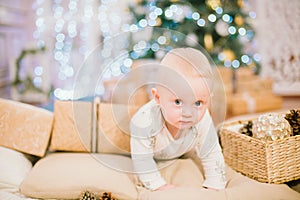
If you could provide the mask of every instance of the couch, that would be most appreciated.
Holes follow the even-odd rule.
[[[19,199],[78,199],[85,191],[89,191],[99,196],[107,192],[117,199],[152,199],[157,200],[164,199],[201,199],[236,200],[240,199],[273,200],[277,199],[294,200],[300,199],[300,194],[290,188],[285,184],[270,184],[258,182],[239,173],[226,166],[226,174],[228,181],[226,189],[221,191],[208,190],[201,187],[204,178],[201,167],[201,163],[192,153],[190,156],[166,162],[159,163],[162,176],[169,182],[178,186],[174,189],[163,191],[149,191],[140,186],[136,177],[132,170],[129,141],[128,126],[129,119],[138,108],[121,105],[114,105],[101,103],[97,100],[93,101],[55,101],[53,112],[23,103],[0,98],[0,200]]]

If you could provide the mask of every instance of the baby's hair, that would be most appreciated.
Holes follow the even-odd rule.
[[[205,79],[212,96],[213,94],[213,90],[214,86],[213,81],[213,74],[210,63],[207,57],[199,50],[192,48],[188,47],[186,48],[177,48],[173,49],[167,53],[163,59],[162,59],[160,64],[161,66],[158,73],[158,80],[163,80],[170,74],[174,74],[178,73],[177,77],[197,77]]]
[[[178,57],[186,62],[191,66],[194,68],[189,68],[189,69],[186,68],[183,70],[187,73],[196,73],[201,76],[207,78],[212,78],[213,76],[210,63],[206,56],[199,50],[192,48],[188,47],[186,48],[177,48],[173,49],[167,53],[163,59],[162,58],[161,64],[164,64],[166,60],[170,59],[170,56],[174,56]]]

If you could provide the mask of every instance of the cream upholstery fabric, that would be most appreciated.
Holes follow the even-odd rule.
[[[50,149],[54,150],[84,152],[91,152],[91,143],[92,119],[92,110],[93,106],[92,102],[74,101],[55,101],[54,106],[54,120],[52,136],[51,140]]]
[[[21,183],[32,168],[32,163],[28,160],[24,154],[8,148],[2,147],[0,145],[0,190],[2,191],[17,192]]]
[[[93,102],[73,101],[55,101],[54,112],[54,121],[52,137],[50,146],[50,150],[55,150],[75,152],[92,152],[92,149],[97,152],[105,153],[124,154],[130,155],[130,138],[128,129],[131,116],[136,110],[138,108],[132,107],[128,107],[127,105],[117,104],[101,103],[96,106]],[[95,136],[93,130],[98,131]],[[96,147],[93,147],[94,143]]]
[[[79,153],[53,153],[43,158],[37,162],[27,177],[20,186],[21,192],[25,195],[35,198],[54,199],[78,199],[83,191],[88,190],[100,195],[104,192],[112,192],[112,195],[120,199],[136,199],[137,193],[134,185],[128,175],[124,172],[118,170],[117,166],[126,171],[130,170],[131,166],[131,158],[114,155]]]
[[[176,172],[171,169],[168,173],[175,173],[173,177],[171,176],[166,176],[167,181],[174,184],[179,185],[177,188],[163,191],[157,191],[151,192],[140,187],[139,194],[139,199],[155,200],[176,199],[184,199],[193,200],[206,199],[229,200],[288,200],[300,200],[300,194],[290,188],[284,184],[277,185],[275,184],[271,184],[261,183],[244,176],[227,167],[227,176],[228,182],[226,190],[216,191],[210,190],[202,188],[201,184],[197,184],[196,177],[199,177],[196,171],[191,168],[191,166],[186,166],[185,170],[182,167],[182,173],[176,174]],[[191,185],[188,178],[194,174],[193,181],[195,184]],[[178,163],[174,163],[177,165]]]
[[[201,163],[195,164],[199,160],[183,159],[178,159],[174,161],[167,161],[170,163],[159,163],[160,166],[166,166],[161,169],[161,173],[167,182],[178,186],[177,188],[163,191],[156,191],[152,192],[142,187],[138,186],[138,181],[132,176],[117,170],[117,166],[124,171],[130,171],[132,167],[131,162],[129,157],[116,155],[102,154],[70,153],[56,153],[47,156],[39,161],[21,185],[21,192],[26,195],[34,198],[55,199],[74,199],[78,198],[81,192],[85,190],[91,191],[97,194],[102,194],[102,192],[112,192],[112,195],[120,199],[151,199],[155,200],[178,199],[207,199],[230,200],[296,200],[300,199],[300,194],[291,189],[285,184],[278,185],[261,183],[246,177],[238,173],[227,167],[227,176],[228,182],[226,190],[218,191],[208,190],[202,188],[203,178],[201,171]],[[200,171],[197,166],[200,165]]]
[[[119,104],[100,103],[98,110],[98,152],[103,153],[125,154],[130,155],[130,138],[129,125],[131,117],[135,113],[138,108],[136,107]]]
[[[44,156],[48,145],[52,128],[53,114],[45,109],[39,108],[26,104],[10,100],[0,99],[0,145],[30,154],[42,157]]]

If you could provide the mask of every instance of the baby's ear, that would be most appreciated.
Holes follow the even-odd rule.
[[[159,99],[160,98],[158,92],[156,88],[152,88],[151,91],[153,97],[157,104],[159,104],[160,100],[159,102]]]

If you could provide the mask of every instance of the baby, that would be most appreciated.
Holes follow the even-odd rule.
[[[224,160],[212,119],[208,110],[210,104],[211,92],[213,85],[211,66],[205,55],[198,50],[191,48],[178,48],[170,51],[166,55],[162,60],[158,69],[156,86],[151,89],[153,100],[142,106],[139,110],[133,117],[130,124],[131,138],[131,156],[133,161],[134,169],[144,187],[151,190],[166,190],[177,186],[167,183],[161,175],[158,168],[156,161],[161,160],[165,160],[176,159],[189,152],[194,150],[201,161],[204,171],[205,180],[202,187],[217,190],[224,189],[226,184]]]

